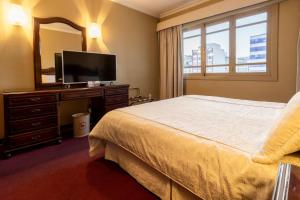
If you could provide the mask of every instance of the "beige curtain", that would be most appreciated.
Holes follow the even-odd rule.
[[[169,28],[165,30],[159,31],[160,55],[160,99],[166,99],[171,98],[183,95],[183,76],[182,53],[182,26],[180,26]]]
[[[300,91],[300,29],[299,31],[298,45],[297,50],[297,72],[296,87],[296,92]]]

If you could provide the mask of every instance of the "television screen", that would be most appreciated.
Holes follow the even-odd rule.
[[[81,52],[67,51],[63,51],[63,82],[68,84],[73,83],[84,83],[90,81],[112,81],[116,80],[116,56],[112,55],[93,53]]]

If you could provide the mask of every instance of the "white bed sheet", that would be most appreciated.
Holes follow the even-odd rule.
[[[194,95],[189,95],[142,105],[120,109],[118,110],[123,112],[162,124],[206,139],[218,142],[251,154],[256,152],[263,144],[270,130],[273,126],[286,104],[282,103],[266,102],[253,101],[206,96]]]

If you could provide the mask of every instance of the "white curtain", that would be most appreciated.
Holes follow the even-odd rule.
[[[166,29],[159,32],[160,54],[160,99],[166,99],[171,98],[183,95],[183,76],[182,53],[182,25]]]
[[[299,31],[298,45],[297,48],[297,71],[296,86],[296,92],[300,91],[300,29]]]

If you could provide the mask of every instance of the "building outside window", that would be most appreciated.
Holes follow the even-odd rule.
[[[191,74],[193,77],[218,76],[224,78],[225,76],[236,77],[243,74],[247,74],[248,76],[243,75],[243,78],[261,74],[266,77],[276,73],[271,71],[277,69],[277,63],[275,59],[271,60],[270,58],[276,58],[276,53],[277,43],[275,39],[276,33],[271,40],[271,31],[276,31],[276,7],[272,6],[256,11],[251,11],[234,15],[208,23],[204,21],[197,23],[193,23],[192,28],[188,26],[183,30],[184,68],[184,73],[187,75]],[[264,77],[260,75],[259,78]]]
[[[184,55],[183,54],[184,69],[184,73],[201,73],[201,29],[200,28],[192,30],[186,31],[183,33],[183,41],[184,45],[183,49]]]

